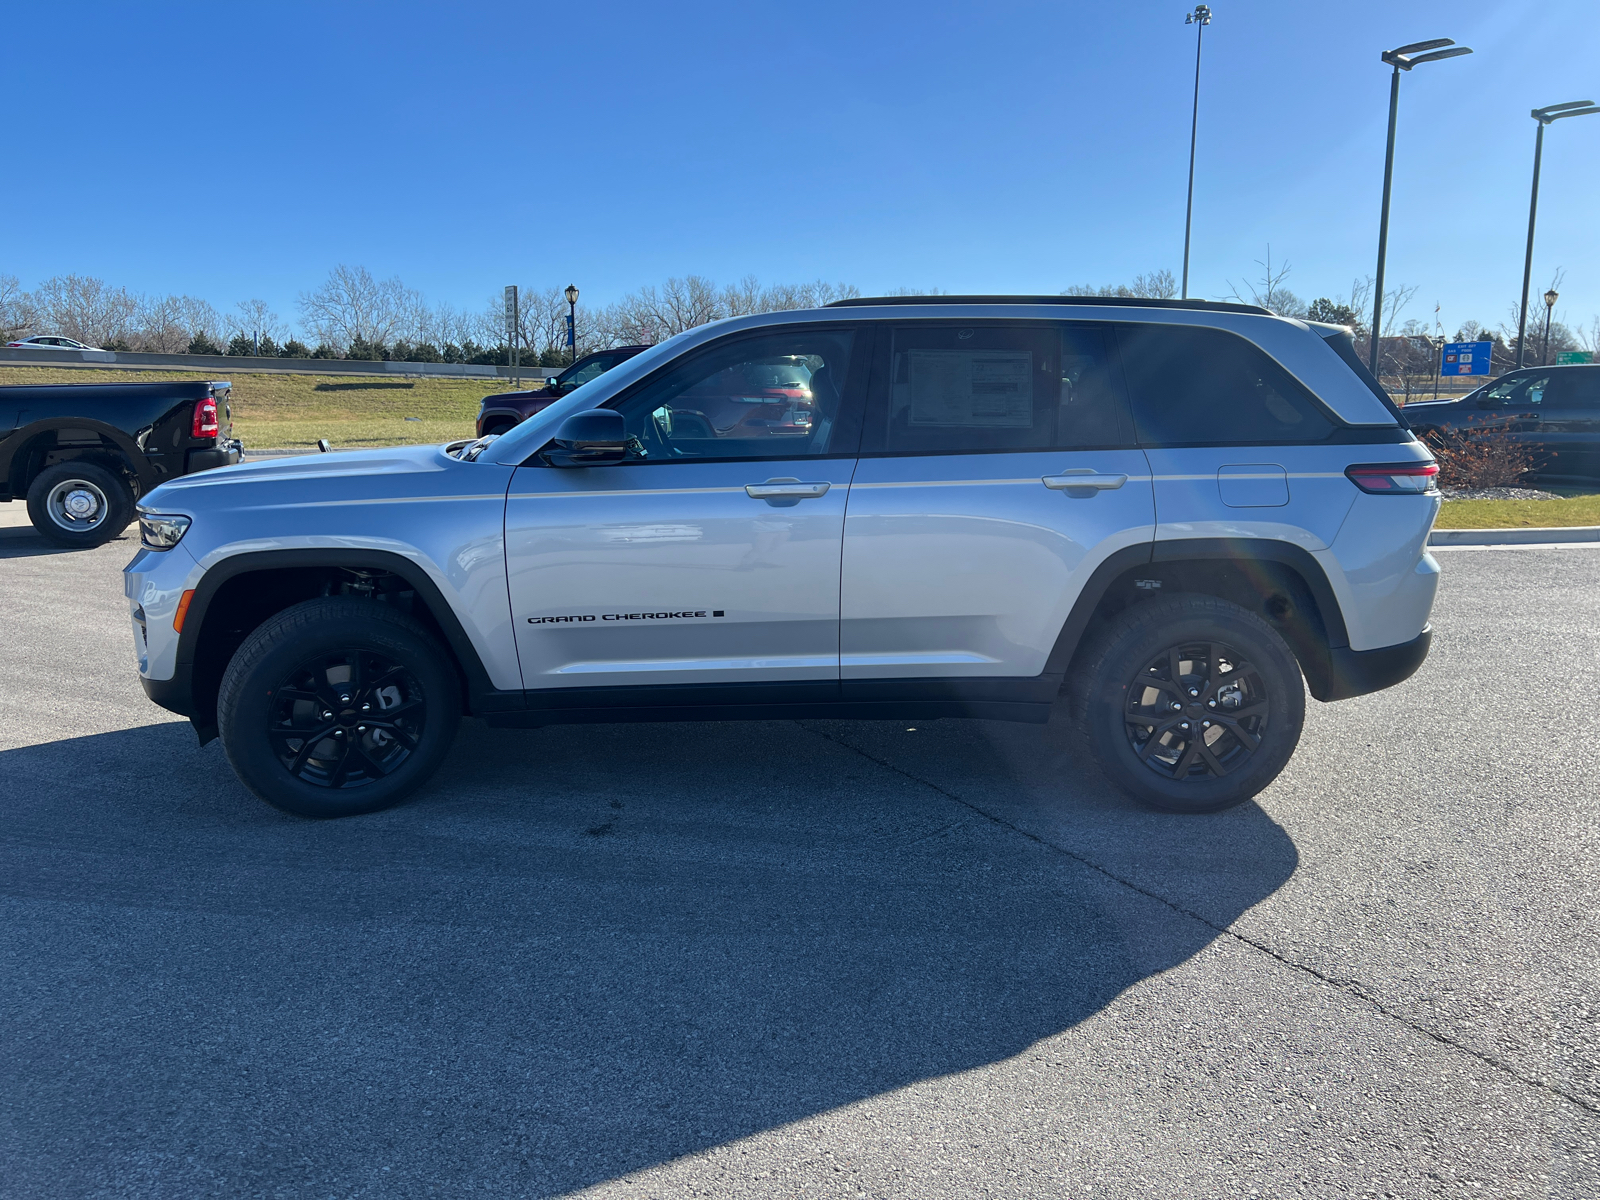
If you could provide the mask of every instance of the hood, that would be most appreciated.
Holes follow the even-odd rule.
[[[198,509],[268,503],[292,493],[300,500],[356,499],[387,495],[418,488],[417,475],[436,475],[466,465],[446,455],[440,444],[355,451],[340,451],[250,462],[194,473],[165,483],[140,498],[140,507],[193,513]]]

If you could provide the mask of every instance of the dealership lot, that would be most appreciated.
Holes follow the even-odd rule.
[[[0,1000],[0,1165],[9,1195],[617,1195],[1440,1195],[1588,1197],[1600,1190],[1600,991],[1595,930],[1600,754],[1600,553],[1592,549],[1449,552],[1431,659],[1392,691],[1310,710],[1300,752],[1260,801],[1212,818],[1175,818],[1139,811],[1061,750],[1058,729],[978,723],[645,725],[492,731],[467,721],[447,765],[414,803],[371,817],[322,824],[285,817],[244,792],[221,756],[139,691],[119,573],[135,543],[60,553],[27,535],[0,537],[0,597],[12,621],[0,651],[0,931],[7,981]]]

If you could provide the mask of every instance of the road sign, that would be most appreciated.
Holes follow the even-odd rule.
[[[1583,364],[1596,362],[1594,352],[1588,351],[1564,351],[1558,353],[1556,361],[1557,365]]]
[[[507,285],[504,290],[504,308],[506,324],[506,336],[514,385],[520,383],[519,368],[519,318],[518,289],[516,285]]]
[[[1492,341],[1476,341],[1459,343],[1446,343],[1442,350],[1441,376],[1467,375],[1488,375],[1492,374],[1491,363]]]

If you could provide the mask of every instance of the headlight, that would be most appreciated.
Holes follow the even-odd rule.
[[[191,518],[180,515],[170,515],[139,512],[140,538],[142,545],[150,550],[161,551],[171,549],[180,541],[191,524]]]

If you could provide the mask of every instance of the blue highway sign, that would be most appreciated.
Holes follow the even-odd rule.
[[[1492,341],[1476,341],[1459,343],[1447,343],[1443,346],[1441,374],[1445,376],[1460,375],[1491,375]]]

